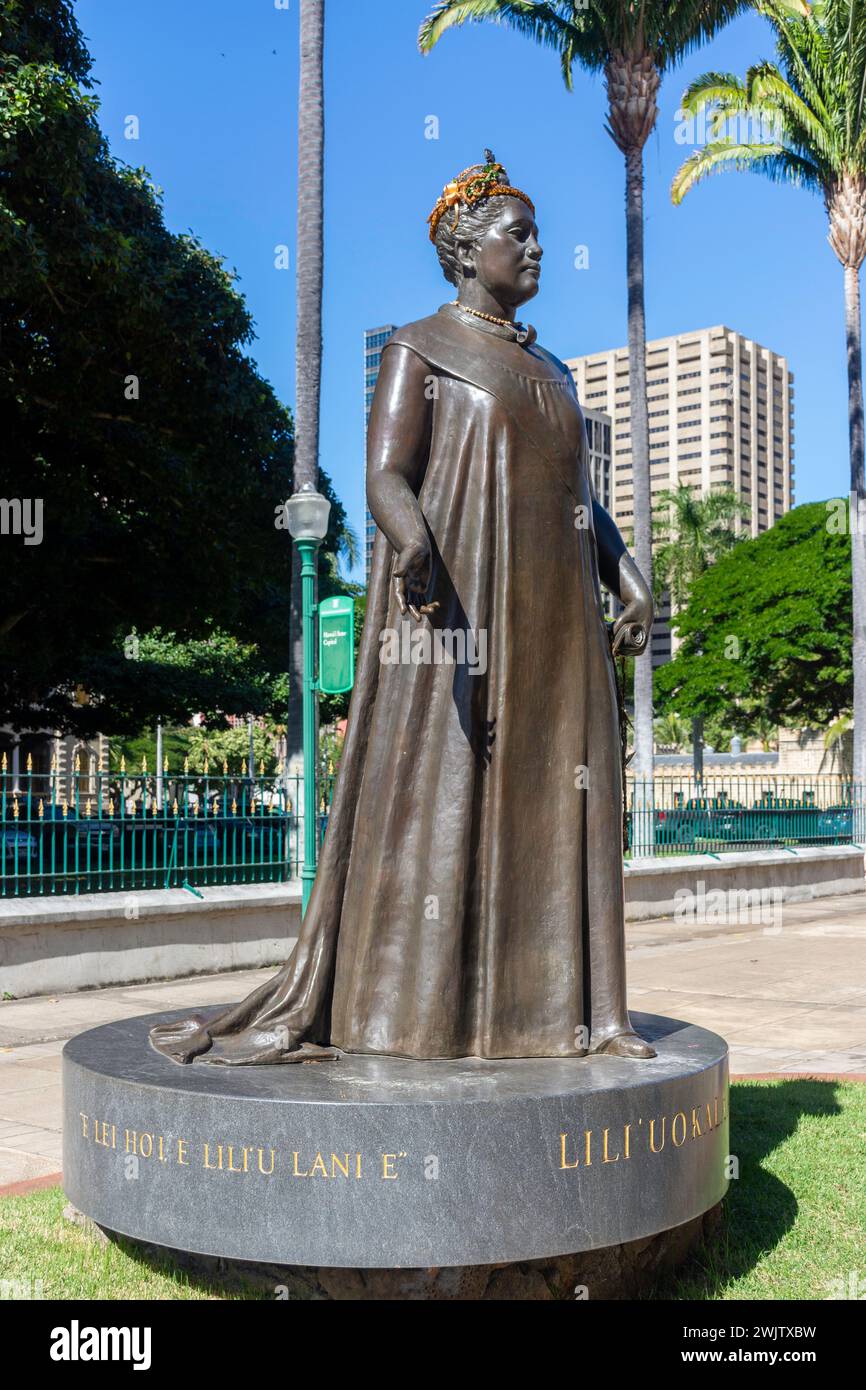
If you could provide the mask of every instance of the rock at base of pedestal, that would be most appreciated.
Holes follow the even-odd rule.
[[[699,1217],[656,1235],[597,1250],[547,1259],[499,1265],[445,1267],[441,1269],[350,1269],[268,1265],[189,1254],[119,1237],[125,1244],[167,1268],[175,1267],[229,1291],[240,1287],[253,1288],[276,1299],[295,1301],[588,1301],[630,1300],[648,1295],[660,1278],[679,1269],[702,1242],[714,1239],[721,1224],[722,1202]],[[88,1229],[101,1243],[115,1238],[68,1204],[63,1215]]]

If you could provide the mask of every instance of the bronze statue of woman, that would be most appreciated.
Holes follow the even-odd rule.
[[[317,877],[296,947],[284,968],[236,1007],[153,1029],[152,1046],[178,1062],[285,1063],[348,1052],[424,1059],[564,1057],[601,1053],[648,1059],[656,1052],[631,1027],[626,1001],[620,739],[614,665],[599,580],[625,605],[613,629],[618,654],[646,652],[653,618],[652,595],[592,488],[584,420],[569,371],[515,315],[538,292],[542,255],[532,203],[487,151],[487,164],[472,166],[446,187],[429,220],[437,257],[458,298],[395,333],[384,350],[368,428],[367,495],[377,526],[365,626],[342,760]]]

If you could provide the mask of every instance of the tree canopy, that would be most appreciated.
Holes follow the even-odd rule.
[[[113,159],[97,122],[88,55],[68,0],[0,0],[0,432],[4,441],[2,496],[42,503],[41,544],[5,526],[0,542],[5,563],[0,610],[0,722],[112,733],[151,718],[218,706],[225,713],[264,712],[271,697],[270,674],[287,668],[292,543],[275,519],[292,486],[292,420],[247,353],[255,329],[232,272],[193,235],[175,235],[164,224],[160,193],[146,172]],[[324,475],[321,486],[332,502],[331,530],[322,555],[323,593],[339,589],[331,555],[347,535],[346,515]],[[216,637],[226,661],[224,681],[212,664],[180,660],[183,643],[199,656]],[[125,639],[134,633],[158,633],[145,665],[126,660]],[[77,687],[91,695],[84,705],[70,698]]]
[[[726,724],[737,732],[750,733],[759,715],[780,726],[827,726],[852,706],[851,542],[845,501],[831,503],[807,503],[792,510],[756,538],[741,541],[695,581],[687,604],[672,621],[682,644],[671,662],[655,671],[656,694],[662,709],[686,715],[712,717],[724,714]]]

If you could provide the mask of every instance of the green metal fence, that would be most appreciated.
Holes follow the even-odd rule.
[[[633,855],[657,854],[712,853],[775,847],[796,851],[797,847],[866,843],[866,799],[863,786],[841,776],[805,776],[765,773],[711,776],[698,783],[691,777],[657,777],[652,784],[632,778],[627,780],[627,813],[630,849]]]
[[[0,897],[19,897],[282,881],[298,878],[303,856],[303,823],[300,778],[241,771],[162,773],[74,773],[62,792],[56,772],[14,774],[0,765]],[[866,801],[864,789],[843,778],[757,775],[707,777],[698,785],[689,777],[659,777],[651,784],[627,780],[628,824],[631,856],[700,853],[779,847],[791,850],[810,845],[866,844]],[[332,771],[319,777],[317,826],[319,844],[326,830],[334,779]]]
[[[297,877],[303,853],[302,787],[299,778],[229,771],[173,774],[76,773],[62,785],[55,772],[14,774],[0,767],[0,897],[20,897],[241,883],[280,882]],[[318,836],[324,836],[334,779],[326,774],[319,781]]]

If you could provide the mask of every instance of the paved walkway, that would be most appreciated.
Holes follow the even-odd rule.
[[[721,1033],[730,1045],[732,1075],[795,1073],[866,1074],[866,895],[851,895],[783,906],[780,922],[766,927],[746,924],[693,926],[668,919],[628,924],[629,998],[631,1009],[686,1019]],[[233,1002],[274,973],[266,970],[190,978],[166,984],[130,986],[0,1003],[0,1187],[60,1172],[60,1055],[64,1040],[87,1028],[136,1014]]]

